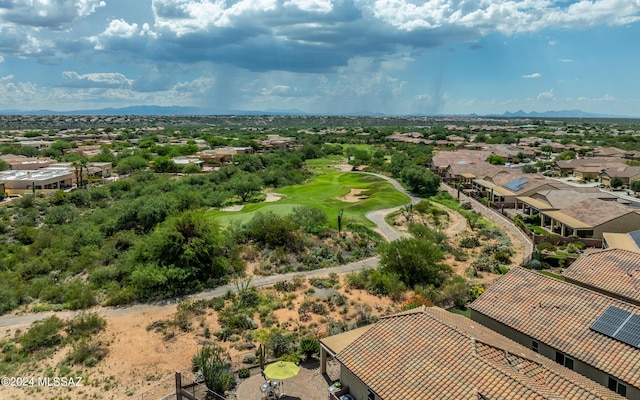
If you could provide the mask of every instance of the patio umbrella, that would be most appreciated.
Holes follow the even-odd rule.
[[[268,365],[264,370],[264,374],[271,379],[280,380],[284,380],[296,376],[300,370],[299,366],[292,362],[284,361],[278,361]]]

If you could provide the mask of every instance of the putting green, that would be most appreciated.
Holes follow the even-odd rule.
[[[403,205],[410,201],[408,196],[395,190],[391,184],[384,180],[371,175],[348,172],[338,172],[334,171],[311,178],[306,184],[283,187],[276,191],[287,196],[274,203],[247,204],[241,211],[228,211],[212,210],[207,214],[224,225],[235,223],[245,223],[251,219],[256,212],[273,212],[280,215],[287,215],[297,206],[317,207],[327,213],[331,226],[337,226],[337,214],[343,209],[345,221],[350,220],[373,226],[371,222],[364,217],[367,212],[375,210]],[[346,202],[339,199],[349,193],[353,189],[361,189],[360,200],[356,202]]]

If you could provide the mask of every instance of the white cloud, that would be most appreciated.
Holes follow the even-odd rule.
[[[251,18],[275,10],[278,4],[277,0],[241,0],[228,6],[225,1],[213,0],[152,0],[152,8],[155,19],[155,23],[158,28],[169,30],[179,36],[197,32],[207,32],[210,28],[231,27],[236,26],[237,22],[244,17],[247,23],[252,23]]]
[[[106,29],[101,35],[108,36],[114,36],[119,37],[130,38],[134,36],[138,30],[138,24],[134,23],[130,24],[123,19],[116,19],[111,21]]]
[[[523,32],[538,31],[545,28],[582,28],[599,24],[624,25],[639,21],[640,2],[636,0],[582,0],[568,6],[562,6],[562,2],[547,0],[487,0],[481,1],[447,0],[430,1],[418,6],[410,0],[376,0],[370,5],[360,1],[364,8],[369,8],[376,17],[402,30],[411,30],[419,28],[427,28],[431,29],[446,26],[456,26],[476,29],[485,34],[496,31],[508,34]]]
[[[286,7],[295,7],[303,11],[312,12],[323,13],[327,13],[333,10],[333,4],[331,0],[285,0],[283,4]]]
[[[5,60],[3,56],[0,56],[0,63],[4,62],[4,60]]]
[[[66,71],[61,74],[67,81],[65,86],[89,88],[102,88],[109,87],[126,88],[131,87],[133,81],[126,78],[126,76],[120,73],[97,73],[79,74],[73,71]]]
[[[536,72],[536,73],[529,74],[525,75],[522,75],[522,78],[529,79],[540,78],[542,76],[541,74]]]
[[[0,5],[0,21],[37,27],[51,27],[58,28],[70,24],[79,17],[85,17],[94,13],[97,8],[106,6],[105,1],[101,0],[4,0]]]
[[[549,90],[544,92],[539,93],[537,96],[537,100],[540,101],[551,101],[555,100],[554,90],[552,89]]]
[[[564,63],[570,63],[574,61],[570,59],[561,59],[557,61]]]

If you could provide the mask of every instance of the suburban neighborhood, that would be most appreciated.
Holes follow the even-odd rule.
[[[6,280],[0,324],[8,329],[2,342],[7,374],[23,371],[31,360],[55,354],[63,361],[46,368],[87,377],[93,384],[84,396],[195,399],[264,399],[268,398],[354,400],[423,399],[640,399],[640,314],[637,277],[640,256],[640,150],[567,143],[567,137],[636,137],[640,132],[630,127],[619,131],[607,124],[582,130],[579,123],[457,119],[395,119],[396,126],[365,127],[352,118],[334,120],[335,127],[317,127],[316,119],[204,118],[167,121],[150,117],[138,120],[134,130],[124,118],[83,117],[71,122],[73,129],[7,129],[0,140],[0,185],[5,275]],[[130,371],[125,387],[109,384],[94,365]],[[140,342],[156,343],[152,354],[131,350]],[[34,393],[4,386],[14,398],[26,398]],[[46,328],[51,342],[28,336]],[[135,377],[146,368],[154,368],[144,384]],[[120,357],[138,357],[135,369]],[[128,329],[128,319],[143,321]],[[281,364],[287,373],[273,371]]]

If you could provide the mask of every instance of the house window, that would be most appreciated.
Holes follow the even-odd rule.
[[[539,353],[539,342],[534,340],[535,341],[532,341],[531,349],[535,352]]]
[[[556,352],[556,362],[568,368],[573,370],[573,366],[574,362],[573,358],[570,357],[561,352]]]
[[[577,230],[577,236],[579,236],[581,238],[592,238],[594,233],[593,230]]]
[[[613,391],[623,396],[626,396],[626,385],[621,382],[613,377],[609,377],[608,380],[608,388]]]

